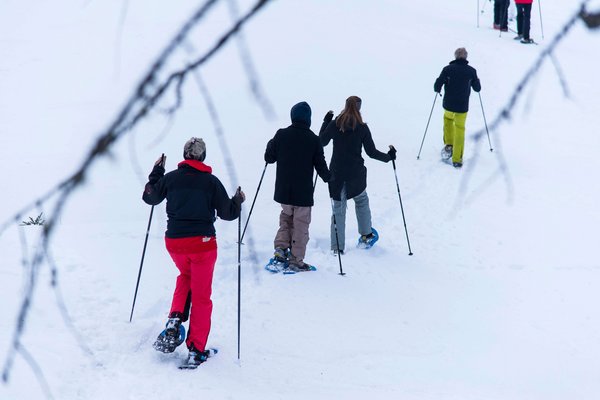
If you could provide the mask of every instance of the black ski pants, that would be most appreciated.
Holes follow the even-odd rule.
[[[510,0],[495,0],[494,5],[494,25],[498,26],[503,30],[508,30],[508,11]]]
[[[523,39],[528,40],[530,39],[531,12],[532,4],[516,4],[517,10],[517,30],[518,34],[523,36]]]

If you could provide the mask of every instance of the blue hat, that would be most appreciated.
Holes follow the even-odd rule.
[[[292,122],[299,122],[309,126],[310,128],[311,122],[311,109],[308,103],[304,102],[300,102],[293,106],[290,113],[291,118]]]

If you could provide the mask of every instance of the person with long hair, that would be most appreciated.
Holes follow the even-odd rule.
[[[329,111],[325,116],[319,135],[322,145],[326,146],[333,140],[333,151],[330,166],[333,176],[332,180],[328,182],[330,196],[333,200],[333,213],[331,223],[331,248],[334,254],[343,254],[345,247],[345,231],[346,205],[348,199],[354,199],[359,235],[359,247],[370,248],[378,239],[378,233],[372,226],[371,215],[368,196],[366,191],[367,183],[367,172],[362,155],[363,148],[369,157],[386,163],[396,158],[396,149],[391,145],[387,154],[376,149],[368,124],[364,123],[360,112],[362,101],[358,96],[349,96],[346,101],[344,110],[333,120],[333,111]],[[337,239],[336,234],[335,224],[337,224]]]

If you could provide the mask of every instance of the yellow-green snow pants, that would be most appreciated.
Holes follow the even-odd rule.
[[[466,119],[467,117],[467,112],[463,113],[457,113],[444,110],[444,145],[452,145],[452,162],[462,163],[464,144]]]

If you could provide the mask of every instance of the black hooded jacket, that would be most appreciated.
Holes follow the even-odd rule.
[[[367,183],[367,172],[362,155],[362,148],[364,147],[366,154],[371,158],[384,162],[389,162],[391,159],[389,155],[378,150],[376,148],[367,124],[358,124],[356,129],[343,132],[336,126],[336,120],[330,121],[326,119],[322,125],[319,136],[322,145],[325,146],[333,139],[333,149],[330,167],[334,177],[333,181],[329,182],[329,186],[330,196],[335,200],[339,201],[341,198],[341,192],[345,183],[346,187],[346,197],[350,199],[360,194],[366,189]]]
[[[314,205],[313,190],[313,168],[326,183],[332,177],[325,161],[323,149],[318,137],[309,128],[309,124],[295,120],[289,127],[278,130],[273,138],[268,142],[264,157],[265,161],[270,164],[276,162],[277,166],[274,199],[277,203],[295,206],[310,207]]]
[[[468,112],[470,92],[471,87],[476,92],[481,91],[481,85],[475,69],[468,65],[467,59],[456,59],[443,68],[440,75],[436,80],[434,84],[434,91],[439,93],[444,85],[444,91],[443,106],[445,110],[453,112],[462,113]]]
[[[147,204],[156,205],[167,199],[166,211],[168,217],[166,238],[179,238],[199,236],[215,236],[214,222],[216,218],[215,213],[222,219],[230,221],[236,219],[240,215],[241,205],[235,195],[231,200],[220,180],[211,173],[212,169],[198,160],[186,160],[178,164],[178,169],[165,174],[165,169],[161,166],[155,166],[149,177],[142,198]]]

